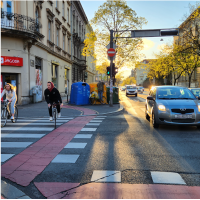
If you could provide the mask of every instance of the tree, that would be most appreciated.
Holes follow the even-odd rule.
[[[123,80],[122,85],[122,86],[129,85],[136,84],[136,81],[134,77],[127,77],[127,78]]]
[[[141,29],[143,24],[147,23],[145,19],[146,18],[138,17],[135,11],[130,8],[124,0],[116,0],[110,1],[108,0],[100,6],[94,17],[91,21],[91,25],[93,26],[94,32],[97,39],[95,42],[95,52],[97,56],[97,60],[98,66],[102,66],[102,62],[103,63],[107,62],[107,51],[106,47],[109,43],[110,39],[110,30],[119,31],[113,35],[115,37],[114,41],[117,46],[116,50],[116,54],[115,65],[119,68],[123,66],[133,66],[133,64],[139,55],[139,51],[142,47],[142,40],[138,38],[137,39],[123,38],[117,38],[120,37],[125,37],[130,36],[130,30]],[[91,53],[89,49],[90,46],[93,46],[93,44],[89,45],[95,40],[88,39],[94,37],[89,35],[87,37],[89,43],[85,43],[84,53],[88,54]]]
[[[118,72],[115,77],[115,81],[117,85],[118,86],[122,80],[123,77],[121,73]]]

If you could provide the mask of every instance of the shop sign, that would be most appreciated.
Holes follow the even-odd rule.
[[[16,57],[2,56],[1,57],[1,65],[14,66],[23,66],[23,58]]]

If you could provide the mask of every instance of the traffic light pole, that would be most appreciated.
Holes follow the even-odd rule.
[[[110,107],[114,106],[113,105],[113,79],[112,74],[113,76],[112,67],[113,61],[113,57],[110,57]],[[110,48],[113,48],[113,30],[110,30]]]

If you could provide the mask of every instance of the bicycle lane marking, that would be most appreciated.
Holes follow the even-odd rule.
[[[11,159],[1,166],[1,175],[6,178],[20,185],[24,186],[28,186],[33,179],[43,171],[67,144],[74,138],[76,134],[80,132],[83,127],[93,119],[96,117],[94,116],[85,116],[83,117],[78,117],[64,124],[55,130],[51,132],[38,141],[31,145],[23,151]],[[75,109],[83,111],[85,115],[94,114],[94,111],[86,108],[72,107]],[[71,108],[70,106],[66,106],[67,108]]]

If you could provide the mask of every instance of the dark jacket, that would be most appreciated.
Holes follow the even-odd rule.
[[[58,100],[61,104],[62,102],[62,101],[59,91],[54,87],[51,92],[50,92],[48,88],[44,91],[45,99],[48,104],[51,103],[52,105],[53,102],[58,103]]]

